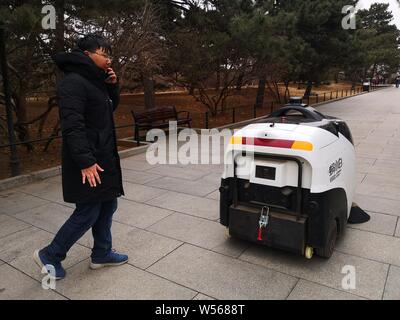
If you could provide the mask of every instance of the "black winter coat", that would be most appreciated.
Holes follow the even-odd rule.
[[[124,195],[120,162],[117,150],[113,112],[117,107],[119,102],[119,88],[117,84],[105,84],[105,72],[96,66],[93,61],[80,50],[76,49],[69,53],[61,53],[53,57],[57,65],[66,75],[57,85],[57,92],[60,120],[63,139],[62,152],[62,181],[64,201],[74,203],[102,202]],[[102,183],[92,188],[87,180],[83,185],[81,170],[89,167],[96,163],[105,171],[99,173]]]

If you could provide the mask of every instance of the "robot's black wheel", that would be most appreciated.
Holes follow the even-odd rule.
[[[331,224],[331,225],[328,236],[328,240],[325,247],[321,248],[316,248],[316,254],[319,256],[323,258],[330,258],[332,255],[335,247],[337,236],[337,230],[338,232],[336,220],[333,220]]]

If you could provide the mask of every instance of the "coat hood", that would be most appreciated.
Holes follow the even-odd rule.
[[[76,73],[82,76],[88,80],[94,83],[102,88],[105,88],[105,72],[101,68],[97,67],[95,63],[80,49],[75,49],[70,52],[64,52],[56,54],[53,59],[59,69],[65,73]]]

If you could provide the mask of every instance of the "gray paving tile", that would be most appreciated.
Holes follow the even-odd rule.
[[[123,169],[122,176],[124,181],[132,182],[133,183],[138,184],[142,184],[162,178],[162,176],[153,174],[149,174],[149,173],[132,170],[128,169]]]
[[[282,299],[286,298],[298,280],[293,277],[276,272],[254,265],[186,244],[181,247],[148,269],[149,271],[171,280],[218,299]]]
[[[387,235],[391,236],[394,234],[398,217],[385,214],[375,213],[371,212],[367,212],[371,218],[368,222],[360,224],[348,224],[349,228],[373,232]]]
[[[162,165],[159,167],[164,169],[167,168],[184,169],[183,171],[196,171],[200,172],[197,175],[201,177],[200,179],[211,173],[220,172],[222,172],[223,168],[223,165],[204,164],[198,163],[200,164],[184,164],[179,163],[175,164],[172,164]],[[182,172],[182,170],[178,171]],[[204,173],[203,175],[200,173]]]
[[[371,148],[371,145],[366,143],[363,141],[355,148],[356,150],[357,155],[359,154],[370,155],[374,155],[378,156],[379,154],[383,152],[384,148],[382,145],[377,145],[373,147],[375,148]]]
[[[384,148],[382,148],[378,150],[375,149],[367,146],[360,146],[362,147],[356,146],[356,155],[357,157],[361,156],[362,157],[379,158],[383,149]]]
[[[168,254],[182,244],[182,242],[130,226],[122,224],[117,222],[113,222],[112,227],[113,248],[129,256],[129,263],[141,269],[145,269],[155,262]],[[87,241],[82,243],[84,246],[91,248],[93,241],[90,237]]]
[[[357,183],[362,183],[365,178],[366,178],[367,174],[365,173],[357,173],[356,175],[356,179]]]
[[[387,168],[394,169],[393,172],[395,172],[398,168],[398,162],[397,160],[381,159],[377,159],[375,163],[374,162],[374,167]]]
[[[356,193],[364,195],[380,197],[387,199],[395,200],[400,199],[400,186],[395,186],[391,185],[383,184],[365,183],[365,179],[363,183],[357,185],[356,189]]]
[[[190,216],[178,213],[175,213],[152,226],[147,230],[154,232],[208,249],[234,257],[238,256],[249,246],[246,242],[234,239],[230,239],[225,236],[225,227],[216,222]]]
[[[371,212],[388,214],[389,215],[400,216],[400,201],[391,199],[381,198],[377,196],[373,196],[367,195],[356,194],[354,200],[362,209]]]
[[[208,219],[215,220],[219,218],[219,202],[215,200],[205,198],[197,197],[190,195],[179,193],[173,192],[169,192],[147,202],[147,204],[156,206],[171,210],[178,212],[185,213],[191,215]]]
[[[167,190],[156,188],[154,188],[147,186],[125,182],[124,185],[125,196],[122,198],[139,202],[145,202],[164,194],[168,192]]]
[[[190,181],[182,179],[169,177],[165,177],[155,181],[151,181],[145,185],[150,186],[187,194],[196,196],[203,197],[219,188],[219,185],[209,182],[199,180],[197,181]]]
[[[145,171],[148,173],[155,174],[167,177],[177,178],[190,181],[199,179],[207,174],[208,173],[201,170],[193,170],[192,168],[184,166],[183,166],[160,165],[152,169]]]
[[[379,185],[383,185],[381,186],[387,185],[391,185],[396,187],[400,187],[400,181],[399,177],[394,174],[390,175],[386,175],[378,174],[368,173],[364,179],[364,183],[368,184]]]
[[[337,250],[344,253],[355,255],[384,263],[400,266],[400,255],[397,253],[400,252],[400,239],[392,236],[383,235],[354,229],[348,229],[344,237],[337,242]]]
[[[359,156],[359,157],[356,158],[356,160],[357,166],[364,165],[372,166],[376,162],[376,158],[371,158]]]
[[[365,139],[361,140],[364,145],[369,145],[369,146],[377,144],[384,147],[386,146],[391,137],[383,137],[375,136],[372,132],[372,135],[368,135]]]
[[[145,152],[135,155],[132,156],[121,160],[121,162],[125,160],[130,160],[139,161],[146,160],[146,152]]]
[[[59,204],[53,203],[49,203],[49,204],[24,211],[15,215],[15,217],[38,228],[42,229],[51,233],[56,234],[61,227],[72,214],[73,212],[73,208],[67,207]],[[82,244],[85,240],[92,239],[91,230],[90,230],[77,242]]]
[[[1,214],[0,215],[0,238],[4,237],[27,228],[31,226],[30,225],[11,217]]]
[[[355,295],[334,289],[324,286],[319,285],[305,280],[300,280],[294,289],[289,295],[288,300],[364,300],[364,298],[361,298]]]
[[[2,239],[2,244],[0,248],[0,259],[8,263],[14,267],[22,271],[33,278],[40,280],[43,279],[39,268],[32,259],[34,250],[42,248],[50,243],[53,239],[53,235],[45,231],[40,230],[34,227],[32,227],[13,234]],[[68,268],[82,260],[90,256],[90,250],[76,243],[71,249],[67,256],[66,260],[63,263],[63,267]]]
[[[222,170],[219,172],[212,172],[210,173],[198,180],[200,184],[201,183],[206,183],[214,185],[218,189],[221,183]]]
[[[207,198],[219,201],[220,199],[220,194],[219,190],[217,190],[207,195],[206,198]]]
[[[399,146],[400,144],[400,139],[397,137],[393,137],[389,139],[387,144],[390,145]]]
[[[168,210],[160,208],[137,202],[129,201],[122,199],[118,199],[118,209],[112,218],[116,221],[130,225],[138,228],[145,229],[162,219],[173,213],[173,211]]]
[[[324,259],[317,257],[308,260],[303,257],[281,251],[271,249],[260,246],[252,246],[241,255],[240,259],[278,271],[319,284],[335,289],[370,299],[381,299],[383,292],[386,278],[388,271],[388,265],[381,263],[338,252],[335,252],[330,259]],[[354,266],[356,271],[356,290],[344,290],[342,286],[342,282],[347,273],[342,273],[344,266]]]
[[[61,204],[70,207],[74,207],[74,204],[64,202],[63,197],[62,188],[61,184],[53,183],[45,181],[40,182],[23,186],[17,189],[23,192],[43,199]]]
[[[19,212],[46,204],[48,201],[29,195],[16,191],[10,191],[0,194],[0,201],[1,204],[0,209],[0,214],[12,215]]]
[[[83,261],[69,270],[68,281],[62,281],[57,286],[57,291],[70,298],[75,300],[84,299],[102,299],[151,300],[191,300],[196,294],[196,292],[136,268],[127,264],[117,267],[92,270],[88,269],[88,261]]]
[[[61,185],[62,181],[62,176],[60,175],[56,175],[58,176],[55,176],[51,178],[46,179],[45,182],[48,182],[57,184]]]
[[[387,282],[383,298],[385,300],[400,300],[400,268],[395,266],[390,266]]]
[[[128,169],[138,171],[143,171],[156,168],[159,165],[152,165],[148,163],[145,159],[143,160],[135,158],[136,159],[129,158],[127,159],[125,159],[121,160],[121,167],[124,169]]]
[[[224,164],[223,162],[219,164],[211,164],[213,163],[208,164],[204,164],[198,163],[200,164],[177,165],[179,166],[187,169],[188,170],[201,171],[207,174],[213,173],[218,174],[221,176],[224,169]]]
[[[215,299],[206,295],[200,293],[196,295],[193,299],[194,300],[215,300]]]
[[[400,237],[400,220],[398,220],[395,234],[396,237]]]
[[[394,169],[388,166],[375,165],[367,167],[364,172],[369,174],[373,174],[378,175],[383,177],[387,176],[389,177],[396,178],[400,179],[400,172],[396,169]]]
[[[53,203],[48,203],[48,204],[23,211],[15,215],[15,217],[38,228],[43,229],[47,231],[52,233],[56,233],[63,224],[73,212],[73,209],[59,204]]]
[[[393,152],[383,151],[380,155],[379,153],[378,159],[390,160],[395,159],[400,160],[400,152]]]
[[[41,283],[27,276],[9,265],[4,264],[0,266],[0,279],[2,279],[0,283],[0,300],[65,300],[65,298],[60,295],[56,292],[52,290],[44,290]]]
[[[384,127],[380,126],[376,127],[373,131],[372,134],[376,136],[382,137],[386,137],[390,138],[394,136],[395,130],[396,132],[398,127],[397,125],[390,121],[388,121],[386,125]],[[389,118],[388,120],[390,120]]]
[[[400,144],[390,144],[392,145],[386,144],[384,147],[384,151],[387,152],[394,152],[398,153],[400,150]],[[392,139],[395,137],[392,137],[387,140]]]
[[[218,174],[220,177],[222,174],[224,169],[224,165],[223,161],[219,164],[211,164],[213,163],[207,164],[200,164],[202,163],[197,164],[181,165],[182,166],[185,168],[198,171],[202,171],[208,174],[213,173]]]

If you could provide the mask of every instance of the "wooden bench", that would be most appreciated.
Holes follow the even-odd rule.
[[[187,111],[181,111],[177,112],[175,106],[166,106],[164,107],[160,107],[144,110],[146,111],[131,111],[132,115],[134,119],[134,138],[139,146],[140,140],[140,130],[149,130],[155,128],[169,128],[169,121],[176,121],[178,126],[187,125],[190,129],[192,120],[190,113]]]

